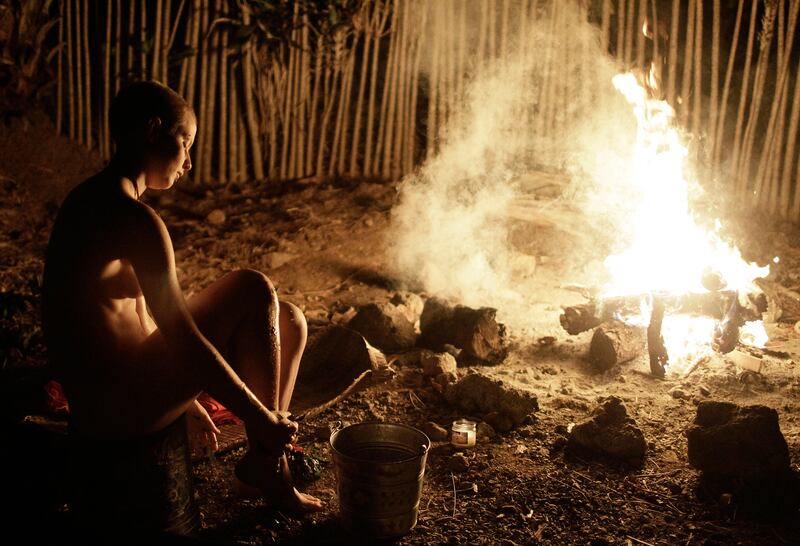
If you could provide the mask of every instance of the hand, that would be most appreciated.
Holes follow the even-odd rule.
[[[249,439],[269,456],[277,458],[283,455],[291,446],[292,441],[296,438],[298,427],[297,423],[289,419],[290,413],[286,412],[264,410],[259,418],[248,424],[248,429],[254,437]]]
[[[216,435],[221,432],[215,425],[207,412],[196,399],[187,411],[187,423],[191,450],[195,452],[215,452],[219,448]]]

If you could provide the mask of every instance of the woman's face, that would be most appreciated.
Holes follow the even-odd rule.
[[[164,190],[169,188],[184,174],[190,170],[192,166],[189,151],[194,141],[197,129],[195,116],[193,112],[187,109],[183,113],[180,121],[171,131],[160,128],[155,133],[147,158],[145,169],[145,181],[148,188],[159,190]]]

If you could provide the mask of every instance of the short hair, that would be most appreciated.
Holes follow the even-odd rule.
[[[169,87],[154,81],[140,81],[129,85],[120,90],[110,106],[109,113],[109,123],[111,135],[118,147],[127,144],[128,139],[141,129],[143,130],[150,119],[157,117],[161,119],[164,131],[173,131],[181,120],[184,112],[192,110],[186,101]]]

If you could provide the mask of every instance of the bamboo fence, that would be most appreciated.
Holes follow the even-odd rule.
[[[576,59],[596,47],[615,57],[620,68],[654,73],[660,86],[652,91],[675,106],[678,120],[692,137],[706,171],[743,201],[792,220],[800,220],[798,129],[800,122],[800,87],[797,28],[800,0],[356,0],[352,18],[326,32],[311,24],[299,1],[289,16],[287,39],[277,42],[260,35],[255,3],[244,0],[60,0],[58,7],[57,104],[57,129],[107,158],[114,152],[105,113],[115,93],[128,82],[143,78],[164,82],[181,93],[199,114],[193,178],[203,184],[342,176],[396,179],[410,172],[447,142],[447,126],[458,112],[475,74],[512,56],[522,58],[536,76],[530,90],[532,110],[523,114],[545,163],[553,142],[570,138],[570,126],[593,102],[593,86],[600,85],[588,59]],[[592,43],[571,38],[578,24],[595,28]]]

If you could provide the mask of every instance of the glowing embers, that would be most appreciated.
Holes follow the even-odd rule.
[[[607,257],[604,263],[612,279],[602,290],[602,298],[625,296],[648,296],[639,313],[619,318],[630,323],[648,327],[652,373],[658,373],[658,366],[653,366],[654,345],[661,344],[659,359],[672,365],[674,370],[682,369],[711,351],[712,346],[721,352],[728,352],[739,342],[764,346],[766,336],[762,323],[745,322],[755,317],[743,317],[740,307],[748,305],[748,295],[761,292],[752,282],[769,274],[769,268],[746,262],[738,249],[722,240],[719,235],[720,223],[715,221],[715,230],[708,230],[697,224],[689,209],[689,185],[684,174],[687,151],[673,122],[674,112],[670,105],[653,97],[657,78],[652,73],[648,75],[648,88],[641,86],[633,74],[627,73],[613,77],[613,84],[632,106],[637,122],[637,132],[630,180],[626,180],[630,198],[635,204],[630,221],[630,244],[625,250]],[[665,313],[662,317],[656,305],[655,314],[652,307],[661,299],[684,295],[709,293],[710,289],[732,295],[741,305],[732,305],[720,322],[704,316]],[[739,336],[742,325],[746,330]]]

